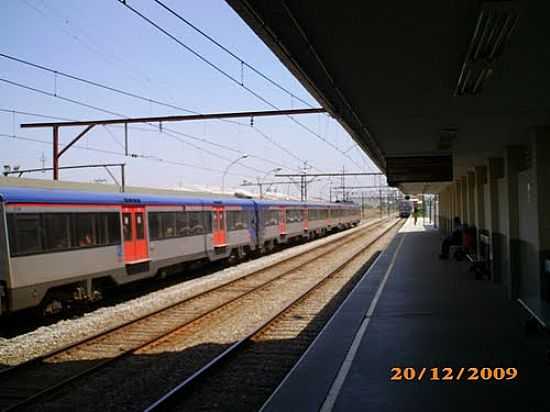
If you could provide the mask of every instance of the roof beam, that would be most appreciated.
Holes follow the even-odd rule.
[[[194,121],[201,120],[255,117],[280,116],[288,116],[309,114],[324,113],[327,111],[323,108],[314,108],[310,109],[295,109],[262,111],[232,112],[228,112],[205,114],[181,115],[131,118],[111,119],[76,121],[36,123],[29,123],[21,124],[22,128],[67,127],[124,124],[159,122]]]

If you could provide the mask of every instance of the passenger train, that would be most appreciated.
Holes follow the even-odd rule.
[[[311,239],[333,230],[348,228],[360,222],[360,210],[356,205],[345,203],[318,203],[227,198],[187,198],[180,196],[126,193],[113,193],[20,187],[0,187],[0,314],[31,308],[40,308],[45,312],[58,312],[69,302],[98,300],[101,296],[101,288],[107,285],[119,285],[175,271],[187,262],[202,260],[213,261],[262,253],[294,239]]]
[[[402,218],[408,218],[410,215],[412,211],[413,207],[410,201],[408,195],[406,198],[399,201],[399,216]]]

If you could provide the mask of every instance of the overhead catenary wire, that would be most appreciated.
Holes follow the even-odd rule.
[[[13,56],[4,53],[0,53],[0,57],[47,72],[79,82],[143,101],[178,110],[194,114],[201,114],[201,113],[185,108],[155,99],[117,88],[89,79],[71,74]],[[214,142],[207,139],[194,136],[168,128],[164,129],[201,142],[229,151],[236,153],[241,152],[232,147]],[[296,169],[275,161],[253,154],[249,154],[249,156],[279,166],[283,166],[290,169]],[[43,92],[35,88],[4,79],[4,81],[15,86],[22,87],[35,92]],[[123,115],[110,111],[101,109],[95,106],[83,103],[86,107],[120,117]],[[45,92],[41,94],[46,94],[52,97],[57,97],[68,102],[75,103],[75,99],[69,99],[65,97],[60,97],[58,93]],[[244,127],[250,127],[234,120],[222,119],[222,121]],[[264,131],[261,136],[272,144],[275,141],[269,137]],[[279,144],[275,145],[288,154],[290,151]],[[293,153],[292,158],[297,158]],[[300,162],[305,160],[298,158]],[[258,129],[256,126],[255,130],[257,133]]]
[[[136,153],[132,153],[127,156],[123,153],[118,152],[94,147],[90,147],[79,145],[73,145],[72,147],[77,149],[100,153],[141,159],[179,166],[186,167],[213,172],[220,174],[224,174],[224,170],[221,170],[184,162],[166,159],[158,156],[150,155],[145,155]],[[51,145],[51,142],[25,136],[13,135],[2,133],[0,133],[0,136],[19,140],[33,142],[42,144]],[[243,178],[254,178],[254,176],[231,173],[226,174]]]
[[[14,86],[29,90],[38,93],[63,100],[75,104],[119,117],[127,117],[127,115],[115,112],[85,103],[78,100],[69,98],[40,89],[2,78],[0,78],[0,82],[4,82]],[[183,144],[186,144],[199,150],[226,161],[231,161],[231,159],[208,150],[184,141],[174,134],[179,134],[188,137],[192,136],[170,128],[163,128],[163,133],[174,138]],[[262,173],[264,171],[253,167],[241,164],[240,167],[248,169],[258,173]],[[156,125],[150,124],[148,123],[149,126],[156,129]]]
[[[166,10],[181,21],[198,33],[242,64],[240,65],[246,67],[271,84],[287,94],[291,97],[299,101],[309,107],[314,107],[304,99],[298,96],[265,74],[232,51],[204,31],[172,9],[159,0],[152,0]],[[241,74],[241,83],[243,82]]]
[[[182,41],[158,24],[130,5],[125,1],[119,0],[115,0],[127,8],[139,17],[151,25],[156,29],[174,41],[203,62],[228,79],[242,88],[262,102],[275,110],[280,110],[280,108],[252,89],[244,84],[240,80],[223,69],[202,55],[197,51]],[[361,166],[352,158],[345,153],[337,146],[307,126],[290,115],[287,115],[288,118],[302,128],[328,145],[347,158],[359,168],[361,169]]]
[[[48,115],[39,113],[20,111],[12,109],[4,109],[0,108],[0,112],[16,114],[27,116],[57,120],[64,121],[74,121],[75,119]],[[186,144],[206,152],[214,156],[222,159],[228,161],[232,161],[232,159],[227,158],[216,153],[208,151],[205,149],[194,145],[188,142],[183,142],[182,140],[182,144]],[[124,148],[123,144],[116,139],[109,129],[109,127],[122,127],[120,126],[113,125],[109,126],[103,126],[106,131],[111,137],[116,144]],[[139,127],[134,126],[130,128],[134,130],[139,130],[145,132],[155,132],[155,130],[150,128],[146,129]],[[263,173],[265,171],[248,166],[246,167],[251,170],[255,171],[259,173]],[[178,139],[180,138],[174,135],[174,138]],[[236,151],[237,153],[241,152]]]

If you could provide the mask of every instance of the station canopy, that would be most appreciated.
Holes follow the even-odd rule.
[[[349,131],[353,138],[387,175],[390,184],[399,186],[406,192],[438,192],[450,181],[467,173],[473,166],[482,165],[488,157],[501,155],[505,146],[525,144],[529,136],[529,128],[550,123],[550,48],[547,43],[550,38],[550,1],[516,1],[486,2],[468,0],[396,1],[366,1],[342,2],[303,0],[226,0],[230,5],[272,50],[317,100]]]

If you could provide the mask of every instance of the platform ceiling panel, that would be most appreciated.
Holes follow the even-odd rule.
[[[525,142],[528,127],[549,123],[550,119],[550,49],[546,46],[550,33],[547,17],[550,13],[550,1],[485,2],[469,0],[443,0],[419,2],[404,1],[380,2],[365,1],[347,2],[260,0],[226,0],[303,84],[342,124],[382,170],[386,171],[386,158],[396,156],[453,155],[454,176],[459,177],[487,155],[499,154],[507,144],[519,144]],[[500,56],[491,63],[491,72],[477,94],[454,95],[458,79],[483,10],[494,10],[511,7],[518,17]],[[499,27],[495,26],[495,42]]]

